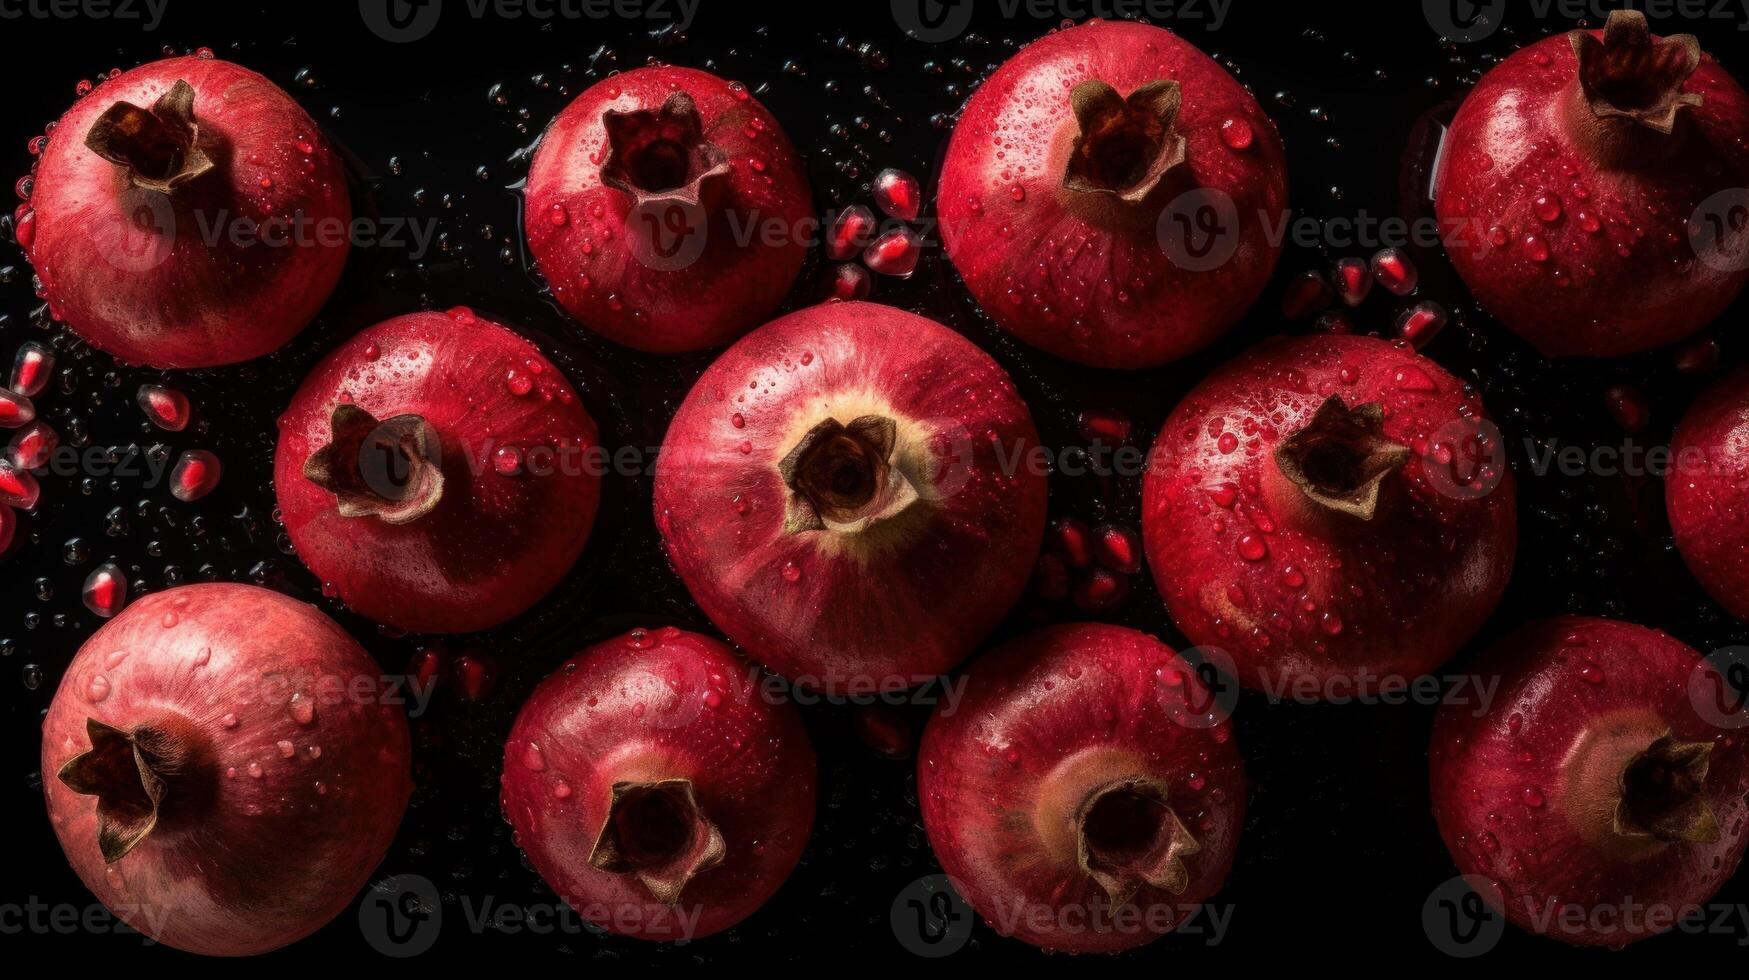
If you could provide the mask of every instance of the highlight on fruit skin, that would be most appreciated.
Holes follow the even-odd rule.
[[[1445,242],[1454,266],[1482,307],[1546,356],[1618,356],[1659,347],[1689,336],[1723,313],[1749,279],[1749,236],[1734,217],[1749,181],[1749,95],[1691,35],[1654,36],[1640,11],[1616,10],[1601,30],[1575,30],[1522,47],[1489,70],[1469,94],[1447,128],[1433,188],[1440,227],[1459,230]]]
[[[942,704],[928,723],[918,755],[918,797],[931,847],[954,887],[993,929],[1045,949],[1072,952],[1114,952],[1148,943],[1176,927],[1221,887],[1234,861],[1246,800],[1243,766],[1229,721],[1191,664],[1157,639],[1123,627],[1088,623],[1044,627],[1002,645],[971,663],[959,703]]]
[[[757,672],[716,639],[670,627],[634,630],[581,651],[540,684],[521,709],[506,744],[501,785],[503,810],[518,843],[542,878],[583,917],[614,933],[652,940],[695,940],[731,927],[748,917],[773,895],[796,865],[808,840],[815,809],[816,758],[796,707],[763,694]]]
[[[196,584],[143,595],[91,636],[70,663],[44,719],[41,760],[48,817],[70,864],[92,894],[122,920],[153,940],[188,952],[218,956],[256,955],[295,942],[322,927],[352,904],[389,848],[412,790],[408,724],[380,669],[351,637],[314,607],[263,588],[233,584]]]
[[[211,367],[254,359],[282,347],[316,316],[339,280],[349,253],[352,211],[345,168],[311,117],[287,93],[249,69],[205,55],[161,59],[101,80],[62,117],[34,166],[30,197],[20,212],[17,236],[42,284],[50,312],[91,344],[123,361],[165,368]]]
[[[1749,456],[1742,448],[1749,443],[1749,369],[1740,369],[1711,386],[1691,406],[1676,429],[1671,445],[1672,464],[1665,480],[1666,508],[1677,550],[1707,593],[1737,619],[1749,621],[1749,528],[1744,525],[1744,515],[1749,513]]]
[[[961,112],[943,165],[936,205],[944,246],[967,289],[999,327],[1060,358],[1100,367],[1132,369],[1160,365],[1202,349],[1238,321],[1264,290],[1281,249],[1269,229],[1287,213],[1286,160],[1275,126],[1251,95],[1214,60],[1166,29],[1131,22],[1095,20],[1056,31],[1026,45],[977,87]]]
[[[753,658],[802,686],[838,695],[912,688],[943,674],[970,654],[1023,594],[1044,533],[1046,478],[1036,454],[1040,443],[1029,409],[1000,365],[964,337],[931,320],[878,304],[839,301],[784,315],[747,335],[718,357],[690,390],[670,425],[654,479],[654,517],[673,567],[710,620]]]
[[[1620,947],[1673,928],[1690,909],[1706,904],[1737,869],[1749,840],[1749,747],[1741,737],[1740,705],[1718,668],[1669,635],[1629,623],[1575,616],[1529,622],[1497,643],[1468,668],[1469,674],[1500,683],[1486,704],[1444,703],[1437,714],[1429,758],[1433,813],[1459,871],[1496,885],[1482,895],[1518,927],[1570,944]]]

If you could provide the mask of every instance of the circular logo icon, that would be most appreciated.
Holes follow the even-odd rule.
[[[1182,651],[1183,657],[1191,663],[1193,676],[1186,678],[1183,686],[1184,710],[1175,714],[1174,720],[1183,727],[1202,730],[1215,728],[1227,722],[1235,712],[1241,691],[1236,663],[1231,655],[1222,648],[1213,646],[1195,646]]]
[[[381,954],[395,958],[406,958],[424,953],[432,947],[441,931],[442,909],[437,887],[428,879],[417,874],[402,874],[374,883],[359,905],[359,927],[366,941]]]
[[[1463,875],[1444,882],[1430,894],[1423,908],[1424,929],[1431,944],[1448,955],[1459,958],[1473,958],[1487,953],[1497,945],[1505,931],[1505,917],[1499,910],[1503,902],[1503,894],[1497,882],[1480,875]]]
[[[1714,727],[1724,730],[1735,730],[1749,727],[1749,646],[1731,646],[1719,649],[1699,661],[1691,672],[1687,686],[1688,695],[1697,714]]]
[[[1687,222],[1687,233],[1690,244],[1698,258],[1709,267],[1722,272],[1737,272],[1749,268],[1749,188],[1730,188],[1711,195],[1699,204]]]
[[[418,457],[424,466],[440,472],[442,468],[441,441],[434,437],[421,438],[420,432],[399,417],[384,421],[371,430],[358,446],[358,471],[361,480],[370,491],[385,500],[399,502],[416,493],[423,493],[426,487],[414,487],[414,456]]]
[[[1427,448],[1422,457],[1423,471],[1430,485],[1442,495],[1460,500],[1480,499],[1492,493],[1506,477],[1505,440],[1497,426],[1486,418],[1458,418],[1444,424],[1427,440]]]
[[[953,497],[970,482],[976,450],[971,434],[954,418],[942,417],[924,421],[923,431],[929,432],[928,453],[935,465],[929,489],[932,499],[943,500]],[[1030,464],[1021,451],[1023,447],[993,445],[992,449],[997,453],[997,463],[1006,475],[1015,475],[1009,472]]]
[[[360,16],[368,28],[380,38],[395,43],[413,42],[428,36],[434,29],[442,13],[442,0],[359,0]]]
[[[946,875],[937,874],[920,878],[899,892],[890,910],[890,923],[896,939],[904,948],[921,957],[936,958],[948,956],[960,950],[970,938],[973,927],[973,913],[969,906],[959,895]]]
[[[89,226],[99,252],[114,269],[123,272],[143,272],[156,268],[170,257],[176,244],[178,228],[177,215],[169,196],[159,191],[131,187],[120,196],[122,220],[97,222]]]
[[[1219,189],[1199,187],[1180,193],[1165,207],[1156,222],[1156,234],[1159,245],[1174,265],[1189,272],[1206,272],[1220,267],[1230,260],[1237,250],[1240,236],[1240,222],[1236,204],[1231,196]]]
[[[972,0],[891,0],[891,9],[895,22],[904,33],[925,43],[939,43],[954,39],[964,33],[969,25],[972,14]]]
[[[639,202],[628,211],[625,221],[627,240],[634,258],[647,268],[657,271],[673,271],[691,266],[702,256],[709,239],[709,215],[699,202],[665,198],[655,198]]]
[[[1505,12],[1506,0],[1485,0],[1478,2],[1471,0],[1424,0],[1423,7],[1426,20],[1436,33],[1449,40],[1468,43],[1482,40],[1493,34],[1500,26]]]

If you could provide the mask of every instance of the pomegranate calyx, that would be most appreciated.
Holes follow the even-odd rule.
[[[402,414],[380,421],[367,411],[352,404],[340,404],[334,408],[330,421],[331,441],[310,455],[304,466],[303,475],[316,485],[336,495],[339,513],[344,517],[374,517],[393,525],[408,524],[433,510],[442,498],[445,480],[441,464],[441,442],[435,430],[420,415]]]
[[[694,876],[722,862],[727,848],[719,829],[705,816],[690,779],[672,778],[649,781],[618,781],[613,784],[607,815],[588,860],[592,867],[611,873],[636,877],[657,900],[670,907],[677,904],[683,888]]]
[[[818,529],[854,534],[905,510],[920,499],[917,489],[893,461],[898,426],[890,417],[860,416],[846,425],[831,417],[815,425],[779,463],[779,473],[791,491],[784,524],[787,533]]]
[[[1711,843],[1721,839],[1717,815],[1703,795],[1713,746],[1713,742],[1679,743],[1668,732],[1630,760],[1623,769],[1619,781],[1620,800],[1614,812],[1612,828],[1617,835],[1628,838],[1653,839],[1668,843],[1684,842]]]
[[[1150,778],[1126,778],[1103,784],[1089,793],[1075,815],[1078,866],[1101,887],[1115,906],[1128,903],[1144,883],[1179,896],[1188,889],[1190,878],[1184,859],[1203,849],[1168,803],[1166,784]]]
[[[733,168],[726,152],[703,136],[701,116],[691,95],[675,91],[658,110],[605,111],[602,118],[610,149],[600,172],[602,182],[633,197],[641,205],[667,201],[685,207],[715,210]]]
[[[175,768],[172,745],[160,733],[141,727],[132,734],[87,717],[87,733],[92,749],[67,761],[56,776],[76,794],[97,796],[98,844],[105,861],[112,864],[126,855],[155,828],[166,787],[159,770]]]
[[[1071,107],[1079,127],[1069,155],[1062,186],[1075,194],[1088,194],[1133,205],[1145,202],[1162,184],[1167,174],[1186,160],[1186,140],[1174,126],[1183,98],[1178,81],[1158,80],[1144,84],[1123,98],[1104,81],[1088,80],[1077,84],[1070,92]]]
[[[1383,407],[1377,402],[1349,408],[1339,396],[1331,396],[1321,405],[1309,423],[1283,441],[1273,454],[1279,471],[1315,505],[1369,522],[1377,511],[1383,480],[1408,462],[1411,449],[1393,442],[1382,433]]]
[[[113,103],[97,120],[86,134],[85,145],[98,155],[126,168],[129,180],[135,187],[167,193],[211,170],[216,165],[199,144],[200,131],[193,112],[195,89],[185,80],[178,80],[148,110],[124,101]]]
[[[1683,109],[1701,106],[1703,99],[1699,93],[1682,92],[1680,88],[1701,63],[1702,53],[1697,37],[1687,34],[1653,38],[1643,12],[1619,9],[1610,14],[1601,39],[1586,31],[1573,31],[1568,36],[1577,61],[1577,79],[1585,103],[1597,120],[1621,119],[1661,134],[1672,134]]]

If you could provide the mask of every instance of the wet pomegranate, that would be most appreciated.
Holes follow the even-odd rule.
[[[795,866],[807,842],[814,814],[816,760],[795,706],[762,697],[758,674],[715,639],[671,628],[637,629],[578,654],[539,686],[523,707],[506,744],[502,784],[502,805],[519,843],[545,881],[584,917],[615,933],[660,940],[699,938],[734,926],[770,898]]]
[[[1175,624],[1196,644],[1222,648],[1232,656],[1243,684],[1291,699],[1314,699],[1361,694],[1385,676],[1413,677],[1447,660],[1483,623],[1502,595],[1513,564],[1516,539],[1515,492],[1498,432],[1487,421],[1479,397],[1411,346],[1367,337],[1324,335],[1269,341],[1223,366],[1189,393],[1168,418],[1153,449],[1142,494],[1146,557]]]
[[[962,111],[943,165],[938,197],[941,232],[948,254],[977,302],[1003,329],[1059,357],[1103,367],[1146,367],[1179,358],[1208,344],[1239,319],[1263,290],[1281,248],[1268,234],[1288,202],[1284,154],[1274,126],[1251,95],[1209,57],[1165,29],[1135,23],[1095,21],[1055,32],[1025,47],[979,86]]]
[[[352,209],[343,166],[307,113],[281,89],[246,68],[207,56],[165,58],[102,81],[61,118],[37,162],[19,238],[40,280],[51,311],[92,344],[123,360],[165,368],[205,367],[247,360],[277,350],[312,319],[337,284],[348,253]]]
[[[398,316],[364,330],[337,348],[307,377],[280,420],[274,480],[284,524],[299,557],[322,582],[323,591],[373,620],[408,631],[451,633],[485,629],[525,611],[560,581],[585,546],[599,501],[601,464],[595,424],[566,380],[530,341],[463,308]]]
[[[1485,308],[1548,356],[1610,356],[1645,350],[1689,336],[1720,314],[1749,278],[1749,239],[1718,194],[1749,186],[1749,95],[1688,35],[1653,37],[1640,11],[1614,11],[1602,31],[1574,31],[1526,46],[1489,71],[1462,104],[1446,135],[1435,192],[1441,226],[1464,229],[1447,247],[1458,272]]]
[[[655,479],[654,512],[671,561],[698,603],[717,626],[760,662],[799,683],[840,694],[910,687],[948,670],[985,637],[1025,589],[1044,530],[1045,478],[1031,415],[1001,367],[969,341],[933,321],[874,303],[844,302],[820,305],[785,316],[749,334],[714,361],[685,399],[671,424]]]
[[[525,225],[530,250],[556,301],[586,326],[616,343],[659,354],[720,346],[763,321],[787,294],[801,267],[814,218],[810,192],[801,161],[777,121],[741,84],[688,68],[658,66],[617,73],[585,90],[555,119],[542,138],[528,175]]]
[[[1742,369],[1705,392],[1689,410],[1676,430],[1672,444],[1672,466],[1666,478],[1666,505],[1676,545],[1695,576],[1712,597],[1739,619],[1749,619],[1749,527],[1744,524],[1749,511],[1749,454],[1743,451],[1749,440],[1749,372]]]
[[[918,795],[929,840],[942,867],[968,902],[997,931],[1052,950],[1109,952],[1141,945],[1172,929],[1220,888],[1233,862],[1245,804],[1243,766],[1227,720],[1209,715],[1210,695],[1188,663],[1159,641],[1133,630],[1099,623],[1053,626],[1022,636],[973,662],[962,700],[951,710],[938,710],[925,731],[919,757]]]
[[[1461,871],[1497,882],[1500,891],[1486,896],[1520,927],[1572,944],[1620,946],[1668,929],[1733,875],[1744,853],[1749,806],[1749,750],[1707,701],[1728,690],[1723,677],[1694,650],[1663,633],[1623,622],[1568,616],[1534,622],[1516,631],[1487,652],[1472,668],[1477,675],[1501,681],[1493,699],[1484,705],[1445,703],[1437,716],[1431,755],[1432,806],[1442,835]]]
[[[181,950],[211,955],[249,955],[282,947],[319,929],[353,902],[391,843],[411,792],[409,736],[404,715],[377,667],[353,639],[313,607],[259,587],[202,583],[143,596],[92,636],[69,665],[43,723],[42,768],[50,820],[73,869],[103,904],[142,934]]]

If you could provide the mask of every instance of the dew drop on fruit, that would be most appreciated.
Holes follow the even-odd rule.
[[[1535,787],[1524,787],[1520,797],[1522,804],[1532,808],[1541,808],[1545,802],[1545,797],[1542,791]]]
[[[1249,561],[1259,561],[1266,557],[1268,553],[1267,544],[1260,535],[1247,533],[1238,538],[1237,549],[1241,557]]]
[[[888,215],[906,221],[917,219],[921,206],[921,189],[917,179],[905,171],[889,168],[881,171],[873,181],[873,193],[877,206]]]
[[[166,431],[181,432],[189,423],[191,414],[189,398],[181,392],[161,385],[145,384],[139,388],[136,399],[142,410],[153,425]]]
[[[94,674],[90,679],[86,687],[85,694],[87,700],[92,703],[97,703],[103,701],[111,691],[111,684],[104,674]]]
[[[293,720],[300,725],[308,726],[314,723],[316,714],[314,700],[301,692],[294,694],[288,703],[288,711]]]
[[[544,754],[537,743],[530,742],[525,748],[522,759],[524,767],[532,771],[544,771],[547,766]]]
[[[1552,223],[1560,219],[1563,213],[1563,204],[1558,195],[1550,192],[1538,194],[1533,200],[1532,205],[1534,212],[1539,220],[1545,223]]]
[[[126,604],[128,584],[126,576],[115,563],[104,563],[92,571],[85,581],[82,591],[82,599],[89,610],[100,617],[109,618],[116,614]]]
[[[1225,119],[1221,124],[1220,131],[1224,143],[1234,150],[1246,150],[1253,144],[1254,134],[1251,126],[1246,120],[1236,117]]]
[[[171,481],[171,493],[175,498],[184,502],[190,502],[200,499],[210,493],[218,485],[221,474],[221,464],[216,455],[206,450],[188,450],[181,454],[172,472]]]
[[[1545,241],[1538,235],[1532,234],[1526,236],[1522,242],[1523,251],[1527,258],[1536,263],[1546,262],[1550,257],[1550,251]]]
[[[11,373],[9,386],[12,391],[29,398],[40,394],[48,384],[55,360],[53,351],[38,342],[28,341],[21,346],[15,358]]]
[[[282,758],[292,758],[295,754],[295,745],[289,740],[279,740],[276,744],[277,749]]]
[[[1409,391],[1437,391],[1437,385],[1427,373],[1417,366],[1409,365],[1396,370],[1393,375],[1393,382],[1399,389]]]
[[[786,581],[792,583],[798,582],[802,577],[802,572],[799,566],[793,561],[789,561],[783,566],[781,574]]]

